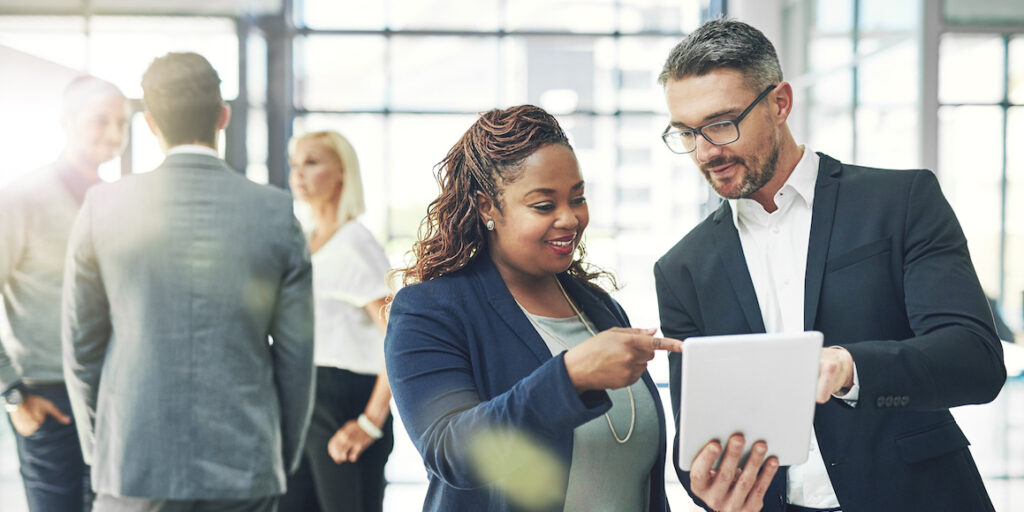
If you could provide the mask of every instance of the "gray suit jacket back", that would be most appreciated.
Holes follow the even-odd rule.
[[[70,238],[63,294],[62,332],[66,379],[87,462],[92,463],[92,484],[96,492],[122,496],[167,499],[244,499],[283,493],[286,470],[296,467],[312,408],[313,358],[313,319],[311,269],[308,247],[294,215],[289,194],[248,181],[217,158],[196,154],[169,155],[158,170],[94,188],[87,196]]]

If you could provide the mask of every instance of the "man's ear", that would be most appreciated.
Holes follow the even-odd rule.
[[[486,224],[487,220],[495,220],[497,223],[497,218],[500,212],[492,199],[486,194],[480,191],[476,191],[476,209],[482,223]]]
[[[230,105],[225,102],[222,106],[221,112],[218,120],[217,129],[218,131],[226,128],[229,122],[231,113]]]
[[[778,125],[784,124],[787,120],[793,108],[793,92],[791,84],[787,82],[781,82],[776,88],[772,96],[773,117]]]

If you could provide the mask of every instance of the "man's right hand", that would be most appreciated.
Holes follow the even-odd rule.
[[[733,434],[727,442],[725,454],[717,470],[711,468],[721,453],[722,448],[718,441],[713,441],[704,446],[692,462],[690,471],[691,491],[713,509],[720,512],[756,512],[762,509],[764,496],[779,466],[778,461],[774,456],[766,458],[767,448],[765,442],[759,441],[754,444],[744,468],[740,469],[738,464],[746,442],[741,434]]]
[[[54,403],[43,397],[26,393],[23,403],[15,410],[9,413],[11,421],[17,433],[24,437],[30,436],[38,430],[48,416],[53,416],[56,420],[65,425],[69,425],[72,421],[70,417],[59,410]]]

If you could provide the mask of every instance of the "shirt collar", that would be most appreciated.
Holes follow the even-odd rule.
[[[220,158],[219,153],[213,148],[206,146],[194,144],[183,144],[172,147],[166,151],[166,156],[170,156],[176,154],[198,154]]]
[[[802,156],[787,180],[777,194],[784,194],[788,191],[795,191],[796,195],[804,200],[808,208],[812,208],[820,158],[817,154],[804,144]],[[739,228],[739,218],[741,208],[747,208],[756,207],[763,210],[759,203],[750,199],[729,199],[732,218],[735,226]]]
[[[100,179],[92,180],[85,176],[73,167],[73,164],[62,158],[55,163],[57,176],[68,191],[79,204],[83,202],[87,191],[92,186],[99,183]]]

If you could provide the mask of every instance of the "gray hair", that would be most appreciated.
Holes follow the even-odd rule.
[[[670,80],[678,80],[688,76],[702,76],[718,69],[734,69],[740,71],[745,77],[751,90],[758,91],[782,81],[782,72],[774,46],[761,31],[746,23],[726,18],[717,18],[703,24],[674,47],[666,61],[658,80],[663,87]]]

